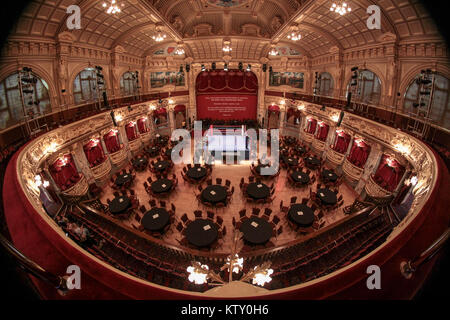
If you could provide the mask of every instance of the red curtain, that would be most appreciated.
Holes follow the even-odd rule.
[[[374,178],[375,182],[385,189],[392,192],[396,189],[402,178],[406,168],[399,164],[397,160],[391,158],[387,155],[383,154],[378,168],[375,174]]]
[[[360,168],[363,168],[365,164],[370,153],[371,147],[368,145],[363,141],[354,141],[348,160],[354,165]]]
[[[108,133],[109,134],[104,135],[103,139],[105,143],[105,145],[109,153],[114,153],[120,150],[121,148],[118,135],[119,134],[112,130]]]
[[[103,149],[99,141],[95,141],[91,140],[85,145],[83,147],[85,154],[90,165],[90,167],[94,167],[99,165],[105,161],[106,157],[105,157]]]
[[[339,153],[343,154],[347,151],[351,138],[351,136],[350,135],[343,132],[342,132],[337,133],[337,134],[334,146],[332,146],[332,149]]]
[[[142,119],[138,119],[137,124],[139,132],[139,133],[143,134],[149,131],[148,130],[146,123],[146,119],[140,118]]]
[[[206,71],[202,72],[197,76],[196,83],[196,87],[197,93],[250,93],[257,94],[258,88],[258,81],[256,75],[252,72],[247,72],[236,70],[225,71],[223,70],[214,70],[212,71]]]
[[[316,135],[316,138],[321,141],[326,141],[328,134],[329,129],[329,125],[325,124],[321,124],[320,126],[319,124],[319,128]]]
[[[125,127],[128,140],[128,141],[132,141],[137,139],[138,138],[135,125],[134,123],[130,123],[125,126],[127,127]]]
[[[317,120],[315,119],[310,118],[309,120],[308,118],[308,126],[306,130],[305,130],[307,133],[314,134],[316,130],[317,124]]]
[[[50,173],[52,177],[55,182],[59,187],[63,191],[71,187],[77,183],[81,178],[76,168],[73,158],[71,154],[65,154],[62,159],[59,159],[52,164],[49,168]]]

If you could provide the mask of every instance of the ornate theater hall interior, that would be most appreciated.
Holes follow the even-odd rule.
[[[13,283],[39,299],[62,300],[129,300],[277,299],[414,299],[429,282],[449,237],[450,91],[449,52],[444,33],[423,0],[33,0],[23,3],[10,25],[2,29],[3,42],[0,57],[0,140],[1,250],[18,279]]]

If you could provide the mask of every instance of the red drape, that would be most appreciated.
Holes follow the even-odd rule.
[[[231,70],[227,72],[223,70],[215,70],[211,71],[206,71],[202,72],[197,76],[196,85],[197,93],[215,93],[219,92],[224,93],[226,92],[231,93],[252,93],[257,94],[258,88],[258,81],[256,75],[252,72],[247,72],[236,70]]]
[[[83,147],[85,154],[90,165],[90,167],[94,167],[104,162],[106,158],[102,147],[99,141],[93,141],[91,140],[85,145]]]
[[[337,132],[335,143],[332,147],[332,149],[339,153],[343,154],[347,151],[351,138],[352,137],[348,134],[343,132],[339,132],[338,134]]]
[[[371,147],[368,145],[363,141],[355,141],[353,144],[350,154],[348,158],[349,161],[356,166],[360,168],[363,168],[365,164],[370,153]]]
[[[134,123],[130,123],[125,126],[127,127],[125,127],[128,140],[128,141],[132,141],[137,139],[138,138],[135,125]]]
[[[316,130],[317,124],[317,120],[315,119],[310,118],[309,120],[308,118],[308,126],[306,130],[305,130],[307,133],[314,134]]]
[[[146,123],[146,119],[140,118],[142,119],[138,119],[137,124],[139,132],[139,133],[143,134],[149,131],[148,130]]]
[[[375,174],[374,178],[375,182],[385,189],[392,192],[396,189],[402,178],[405,171],[405,168],[401,165],[395,159],[391,159],[388,155],[383,154],[378,168]]]
[[[109,153],[114,153],[120,150],[120,144],[118,135],[119,134],[114,131],[110,131],[110,132],[105,135],[104,135],[103,139],[105,143],[105,145]]]
[[[320,126],[319,124],[319,128],[316,135],[316,138],[321,141],[326,141],[328,134],[329,129],[329,125],[325,124],[321,124]]]
[[[81,178],[76,168],[73,158],[71,154],[67,154],[63,156],[63,159],[59,159],[52,164],[49,168],[50,173],[52,177],[55,182],[59,187],[63,191],[71,187],[78,182]]]

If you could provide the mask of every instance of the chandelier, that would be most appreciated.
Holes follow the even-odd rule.
[[[274,47],[272,47],[268,54],[272,56],[274,56],[278,55],[278,50]]]
[[[108,8],[106,12],[106,13],[110,14],[114,14],[122,12],[121,11],[117,2],[117,0],[110,0],[109,8],[108,5],[105,1],[102,5],[104,8]],[[122,3],[122,7],[124,6]]]
[[[175,54],[180,55],[184,55],[185,53],[185,51],[183,47],[182,46],[178,46],[175,52]]]
[[[231,44],[231,42],[229,41],[224,41],[222,50],[225,52],[227,52],[227,53],[232,51]]]
[[[152,36],[152,39],[157,42],[160,42],[166,39],[166,34],[162,33],[160,27],[157,27],[156,32],[157,30],[157,34]]]
[[[293,32],[287,36],[287,38],[293,41],[297,41],[301,39],[301,34],[299,32],[295,32],[295,31]]]
[[[342,1],[337,1],[337,3],[333,2],[332,7],[331,5],[330,11],[335,12],[341,15],[342,16],[346,14],[347,13],[351,12],[351,9],[346,2],[344,2],[341,0]]]
[[[203,265],[199,262],[194,261],[187,269],[188,274],[189,272],[188,280],[193,283],[200,285],[207,283],[209,279],[219,285],[226,285],[227,283],[218,274],[211,270],[207,265]],[[225,264],[220,271],[227,270],[228,272],[228,283],[233,282],[233,273],[239,274],[243,269],[244,259],[237,254],[237,242],[242,236],[242,232],[236,231],[233,238],[232,252],[228,257]],[[247,273],[241,277],[240,282],[244,282],[251,281],[253,285],[263,286],[267,283],[271,282],[272,278],[270,277],[273,273],[273,269],[270,269],[271,263],[269,262],[264,262],[261,266],[256,266]]]

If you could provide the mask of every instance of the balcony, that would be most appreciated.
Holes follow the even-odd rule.
[[[342,154],[334,150],[330,147],[327,151],[327,152],[326,156],[328,161],[337,166],[342,165],[340,164],[344,163],[345,158],[345,154]]]
[[[312,142],[312,148],[319,152],[323,152],[325,149],[325,141],[322,141],[316,138],[314,138]]]
[[[86,195],[88,193],[89,185],[84,175],[81,175],[81,179],[74,185],[70,188],[61,193],[66,196],[78,197]]]
[[[354,165],[346,158],[344,160],[343,168],[342,168],[345,175],[352,180],[359,180],[362,176],[364,169],[362,168],[360,168]]]
[[[368,195],[373,198],[383,198],[388,197],[393,195],[393,193],[385,189],[380,186],[373,180],[373,176],[371,175],[365,186],[365,189]]]
[[[123,148],[114,153],[110,154],[110,157],[112,164],[118,167],[127,159],[127,154],[126,149],[122,147]]]
[[[91,168],[91,171],[95,179],[99,181],[107,179],[111,170],[111,163],[109,160],[109,158],[107,158],[104,162],[96,166]]]

